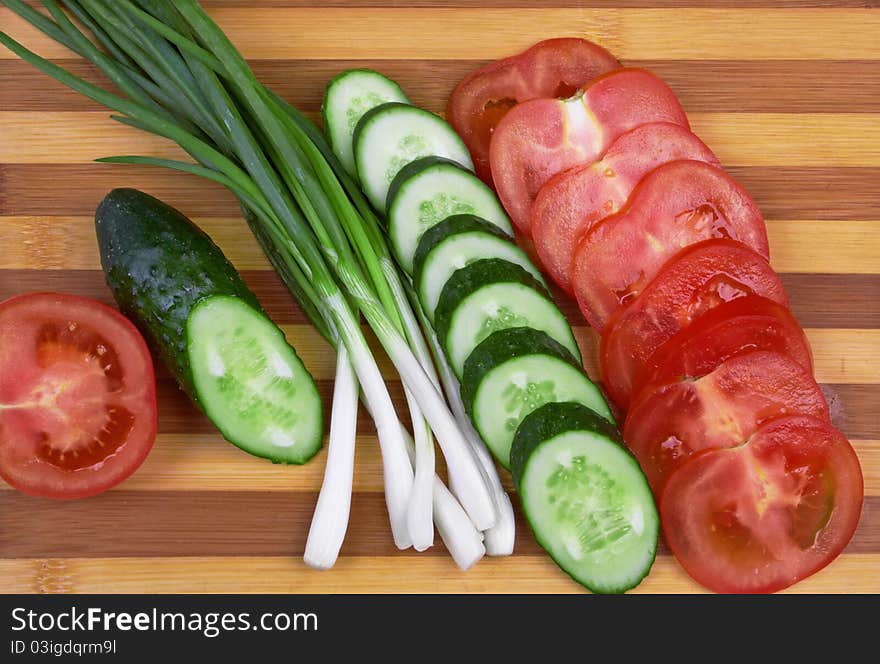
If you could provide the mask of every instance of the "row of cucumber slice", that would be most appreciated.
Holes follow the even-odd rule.
[[[324,123],[335,152],[386,221],[392,249],[401,267],[409,275],[427,318],[432,322],[448,362],[460,381],[462,399],[472,423],[498,461],[513,472],[527,519],[541,544],[567,573],[585,586],[597,592],[621,592],[637,585],[650,569],[656,549],[658,518],[652,495],[638,464],[621,444],[610,409],[599,388],[586,377],[577,341],[563,313],[559,310],[539,270],[514,242],[511,222],[493,191],[474,175],[468,151],[450,126],[436,115],[411,105],[397,84],[371,70],[349,70],[329,82],[324,103]]]

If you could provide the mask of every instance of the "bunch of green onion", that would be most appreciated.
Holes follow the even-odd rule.
[[[71,88],[119,113],[113,119],[176,142],[196,163],[140,156],[111,157],[100,161],[156,165],[198,175],[224,185],[237,197],[250,227],[272,263],[315,326],[338,352],[327,465],[305,552],[306,563],[319,568],[331,567],[338,556],[348,523],[352,486],[357,404],[359,393],[375,422],[382,455],[386,503],[396,546],[421,550],[433,545],[434,524],[458,565],[466,569],[484,554],[509,555],[513,546],[513,512],[490,457],[463,412],[456,383],[406,281],[391,258],[380,220],[336,159],[317,126],[259,82],[240,53],[195,0],[63,0],[43,0],[47,15],[18,0],[0,1],[44,33],[97,66],[117,88],[118,94],[98,88],[31,52],[1,31],[0,42],[26,61]],[[400,423],[387,388],[360,326],[362,313],[402,378],[413,435]],[[435,473],[434,437],[445,456],[451,492]]]

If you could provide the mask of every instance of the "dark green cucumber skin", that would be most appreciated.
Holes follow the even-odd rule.
[[[477,391],[485,375],[497,367],[512,359],[523,356],[546,355],[563,360],[582,373],[582,368],[570,351],[544,332],[527,327],[514,327],[495,331],[479,344],[471,353],[465,362],[461,384],[461,396],[468,416],[474,420],[473,405]]]
[[[527,461],[531,454],[544,443],[565,432],[576,430],[586,430],[595,432],[623,446],[622,438],[616,428],[588,407],[576,402],[550,402],[538,408],[524,418],[515,432],[510,454],[510,468],[517,490]]]
[[[467,297],[479,289],[492,283],[520,283],[535,290],[552,302],[552,297],[545,287],[521,266],[499,258],[491,258],[478,260],[456,271],[442,289],[435,313],[435,330],[442,347],[446,348],[446,340],[452,315],[460,303]]]
[[[436,156],[426,156],[415,160],[406,165],[399,171],[390,184],[386,200],[386,213],[390,212],[394,200],[403,184],[412,176],[424,170],[440,165],[451,167],[472,175],[470,171],[455,161],[444,157]],[[399,105],[403,105],[396,102],[391,102]],[[381,106],[370,111],[381,108]],[[354,135],[357,136],[357,130]]]
[[[483,232],[507,241],[512,242],[512,238],[505,233],[497,226],[475,215],[469,214],[458,214],[448,217],[428,230],[422,235],[413,258],[413,284],[419,285],[425,260],[432,250],[445,239],[458,234],[468,232]]]
[[[114,189],[100,203],[95,214],[95,225],[102,265],[106,280],[121,311],[133,321],[188,395],[198,404],[187,349],[186,323],[192,308],[206,296],[223,295],[238,297],[258,311],[263,311],[258,301],[217,245],[199,228],[183,214],[154,197],[134,189]]]

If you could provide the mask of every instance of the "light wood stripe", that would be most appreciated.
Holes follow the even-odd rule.
[[[880,166],[880,124],[876,114],[840,113],[835,114],[691,113],[690,118],[693,130],[710,146],[724,164],[736,166]],[[182,151],[169,141],[111,121],[106,112],[0,112],[0,134],[6,138],[0,145],[0,163],[82,163],[106,156],[139,154],[189,160]],[[71,132],[76,132],[77,141],[70,142]]]
[[[852,221],[832,226],[825,222],[788,220],[767,220],[767,229],[771,251],[771,263],[776,271],[783,273],[848,273],[877,274],[880,269],[880,221]]]
[[[160,434],[148,458],[135,474],[112,491],[229,491],[316,492],[320,490],[326,459],[326,448],[307,464],[300,466],[284,466],[272,464],[247,454],[223,440],[219,433],[209,434]],[[383,492],[382,463],[376,436],[364,435],[358,437],[353,487],[355,492]],[[865,495],[880,496],[880,440],[851,440],[861,462],[865,483]],[[508,492],[514,492],[510,473],[502,469],[498,472]],[[442,455],[438,453],[438,472],[444,473]],[[7,484],[0,480],[0,490],[14,490]]]
[[[841,383],[860,383],[875,384],[880,383],[880,362],[875,361],[880,353],[880,330],[874,329],[861,330],[847,329],[809,329],[805,330],[813,351],[815,376],[818,382],[834,384]],[[600,375],[597,358],[598,336],[593,329],[585,326],[576,326],[574,331],[582,352],[585,366],[589,374],[595,378]]]
[[[564,575],[547,556],[516,556],[505,558],[485,558],[467,572],[460,571],[448,557],[409,555],[404,556],[341,558],[330,572],[311,571],[301,560],[285,557],[74,558],[70,559],[17,559],[0,561],[0,593],[311,593],[584,593],[584,589]],[[844,554],[827,568],[786,591],[793,593],[880,593],[880,575],[876,574],[876,555]],[[633,593],[705,592],[669,556],[657,559],[650,574]]]
[[[777,271],[785,273],[869,274],[880,272],[880,222],[856,220],[844,223],[808,220],[772,220],[766,220],[771,249],[771,262]],[[100,269],[100,259],[94,237],[94,222],[92,216],[0,216],[0,244],[5,248],[0,257],[0,269],[68,269],[87,270]],[[208,233],[240,270],[270,270],[271,266],[241,217],[197,217],[192,219]],[[833,245],[834,252],[827,251],[829,244]]]
[[[390,8],[351,9],[307,8],[274,9],[243,7],[216,7],[210,11],[236,46],[249,58],[328,59],[355,58],[460,59],[495,58],[515,53],[548,36],[582,36],[593,39],[623,59],[841,59],[880,59],[880,15],[865,9],[730,9],[712,8],[634,9],[531,8],[527,9],[484,8],[430,9]],[[0,10],[0,22],[9,34],[46,58],[69,58],[70,53],[5,9]],[[3,48],[0,57],[8,59],[14,56]]]

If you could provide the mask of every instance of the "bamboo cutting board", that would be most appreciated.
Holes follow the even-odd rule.
[[[265,82],[304,111],[317,115],[325,81],[344,67],[371,66],[397,79],[415,104],[440,112],[455,82],[484,61],[517,52],[543,38],[575,34],[596,40],[629,65],[647,66],[666,79],[680,97],[696,131],[755,198],[768,221],[772,257],[813,346],[817,376],[829,398],[836,423],[854,443],[864,470],[866,497],[860,528],[845,553],[833,565],[791,590],[817,592],[880,592],[880,121],[880,13],[876,0],[621,0],[534,2],[530,0],[260,0],[253,2],[215,0],[205,3]],[[361,416],[350,529],[339,562],[331,572],[310,571],[300,560],[326,457],[324,452],[304,467],[279,467],[246,455],[224,441],[159,370],[160,433],[154,451],[136,475],[105,495],[69,503],[28,498],[0,483],[0,592],[582,592],[540,550],[521,520],[514,557],[484,560],[467,573],[459,572],[440,544],[422,554],[395,551],[388,526],[382,493],[381,466],[372,424]],[[219,243],[298,350],[329,402],[334,360],[265,261],[226,191],[199,179],[149,168],[94,164],[93,158],[117,154],[181,155],[173,145],[109,121],[109,113],[0,50],[0,299],[28,290],[60,290],[111,301],[100,270],[91,217],[100,198],[113,187],[139,187],[189,214]],[[0,8],[0,29],[91,81],[101,78],[80,60]],[[638,592],[699,592],[662,545],[654,568]],[[570,302],[565,303],[595,378],[596,340]]]

